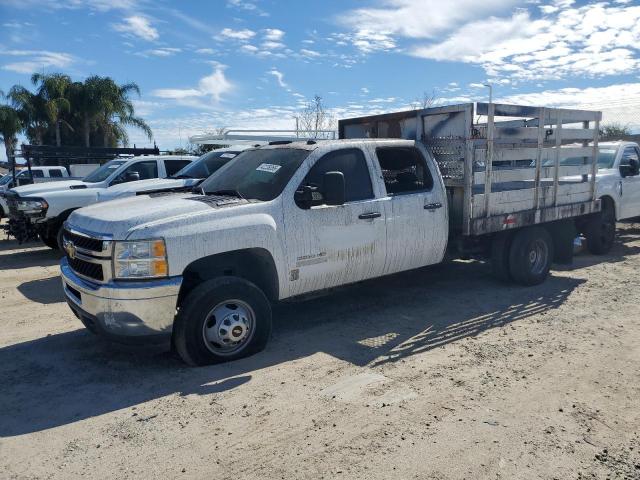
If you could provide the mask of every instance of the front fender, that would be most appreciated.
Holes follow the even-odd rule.
[[[267,213],[250,213],[250,214],[207,219],[199,218],[197,222],[178,222],[133,231],[135,238],[164,238],[166,243],[170,276],[181,275],[187,266],[196,260],[213,255],[248,249],[263,249],[269,252],[273,258],[278,276],[280,291],[287,286],[282,283],[286,276],[286,264],[281,244],[278,237],[277,224],[273,216]]]

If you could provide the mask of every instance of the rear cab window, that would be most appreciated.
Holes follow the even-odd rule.
[[[61,178],[63,175],[61,170],[53,169],[51,170],[49,170],[49,176],[53,178]]]
[[[429,191],[433,189],[433,178],[427,164],[426,160],[420,151],[414,147],[378,147],[376,150],[376,156],[382,172],[385,185],[388,195],[395,195]]]

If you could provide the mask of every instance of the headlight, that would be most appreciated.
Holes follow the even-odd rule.
[[[122,279],[137,279],[166,277],[168,274],[168,267],[165,243],[163,239],[157,239],[153,240],[119,241],[115,242],[113,262],[115,278]]]
[[[43,199],[34,199],[30,200],[24,199],[17,199],[17,203],[16,201],[18,211],[20,211],[26,214],[40,214],[48,208],[48,203]]]

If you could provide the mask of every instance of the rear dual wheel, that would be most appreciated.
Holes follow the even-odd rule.
[[[537,285],[545,281],[548,276],[554,256],[553,240],[547,230],[541,227],[530,227],[511,233],[506,233],[496,237],[492,243],[491,262],[494,275],[502,281],[512,281],[518,284],[528,286]]]

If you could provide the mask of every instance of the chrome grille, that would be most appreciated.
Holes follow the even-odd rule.
[[[103,266],[99,264],[93,263],[80,258],[71,258],[67,257],[70,267],[77,273],[83,276],[99,281],[104,281],[104,277]]]
[[[78,275],[90,280],[98,282],[108,282],[111,278],[111,266],[112,242],[110,238],[103,235],[96,234],[80,231],[75,228],[65,224],[63,232],[63,247],[65,251],[69,265]]]
[[[103,251],[103,240],[75,233],[65,229],[63,233],[64,239],[69,240],[76,246],[88,251],[100,253]]]

